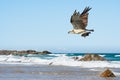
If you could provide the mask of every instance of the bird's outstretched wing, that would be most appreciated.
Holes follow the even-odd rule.
[[[75,11],[71,17],[71,20],[70,21],[73,26],[74,29],[86,29],[86,28],[88,21],[88,11],[92,8],[86,7],[81,14],[78,12],[77,13],[75,9]]]

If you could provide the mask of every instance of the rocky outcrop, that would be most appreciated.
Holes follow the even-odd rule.
[[[15,50],[0,50],[0,54],[3,55],[16,54],[18,52]]]
[[[51,52],[47,51],[44,51],[40,52],[36,52],[36,54],[51,54]]]
[[[102,77],[115,77],[114,73],[110,70],[108,69],[106,70],[99,75]]]
[[[0,50],[0,55],[10,55],[11,54],[16,55],[29,54],[51,54],[51,52],[47,51],[38,52],[34,50],[24,50],[20,51],[14,50]]]
[[[45,51],[41,52],[41,54],[50,54],[52,53],[48,51]]]
[[[76,56],[71,58],[74,59],[76,62],[76,60],[79,61],[80,59],[80,58]]]
[[[106,61],[106,59],[102,57],[97,54],[87,54],[81,58],[77,57],[73,57],[74,60],[81,61]]]

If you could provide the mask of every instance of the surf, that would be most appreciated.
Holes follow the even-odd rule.
[[[86,54],[82,53],[78,53],[80,54],[74,53],[67,53],[69,54],[64,53],[60,54],[62,53],[55,53],[53,54],[47,54],[45,55],[35,54],[19,55],[0,55],[0,64],[8,64],[6,63],[13,64],[23,64],[23,65],[27,64],[38,65],[38,64],[43,65],[54,65],[69,66],[80,67],[89,68],[100,67],[100,68],[104,67],[115,68],[120,68],[120,56],[119,56],[120,54],[100,54],[98,55],[102,56],[108,60],[109,61],[76,61],[72,58],[75,57],[76,57],[76,56],[80,58],[84,57],[82,56]]]

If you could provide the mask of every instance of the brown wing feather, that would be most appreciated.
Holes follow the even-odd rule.
[[[77,14],[76,9],[73,15],[71,17],[70,21],[72,24],[74,29],[86,29],[86,28],[88,21],[88,11],[92,8],[86,7],[80,15],[79,12]]]
[[[88,7],[86,7],[80,15],[80,19],[81,19],[83,23],[85,28],[87,27],[88,21],[88,13],[89,15],[88,11],[92,9]]]
[[[84,24],[80,17],[81,16],[77,14],[73,14],[71,17],[70,21],[73,26],[74,29],[84,29]]]
[[[81,16],[80,17],[84,26],[84,28],[86,28],[88,23],[88,13],[85,14]]]

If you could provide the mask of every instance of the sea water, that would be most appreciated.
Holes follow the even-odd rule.
[[[76,61],[72,58],[74,57],[78,57],[81,58],[86,54],[82,53],[56,53],[52,54],[48,54],[44,55],[36,54],[32,54],[16,55],[0,55],[0,63],[3,64],[39,64],[50,65],[48,64],[52,65],[56,65],[69,66],[76,66],[88,68],[95,67],[107,67],[116,68],[120,68],[120,53],[104,53],[98,54],[101,56],[105,58],[106,59],[108,60],[106,61]]]
[[[77,57],[81,58],[86,54],[82,53],[55,53],[53,54],[49,54],[43,55],[37,54],[33,54],[15,55],[0,55],[0,80],[120,80],[120,54],[118,53],[104,53],[98,54],[101,56],[107,59],[107,61],[76,61],[72,58],[77,56]],[[111,78],[104,78],[100,77],[100,75],[103,71],[107,69],[108,68],[113,71],[113,72],[116,76],[115,78],[109,77]]]

